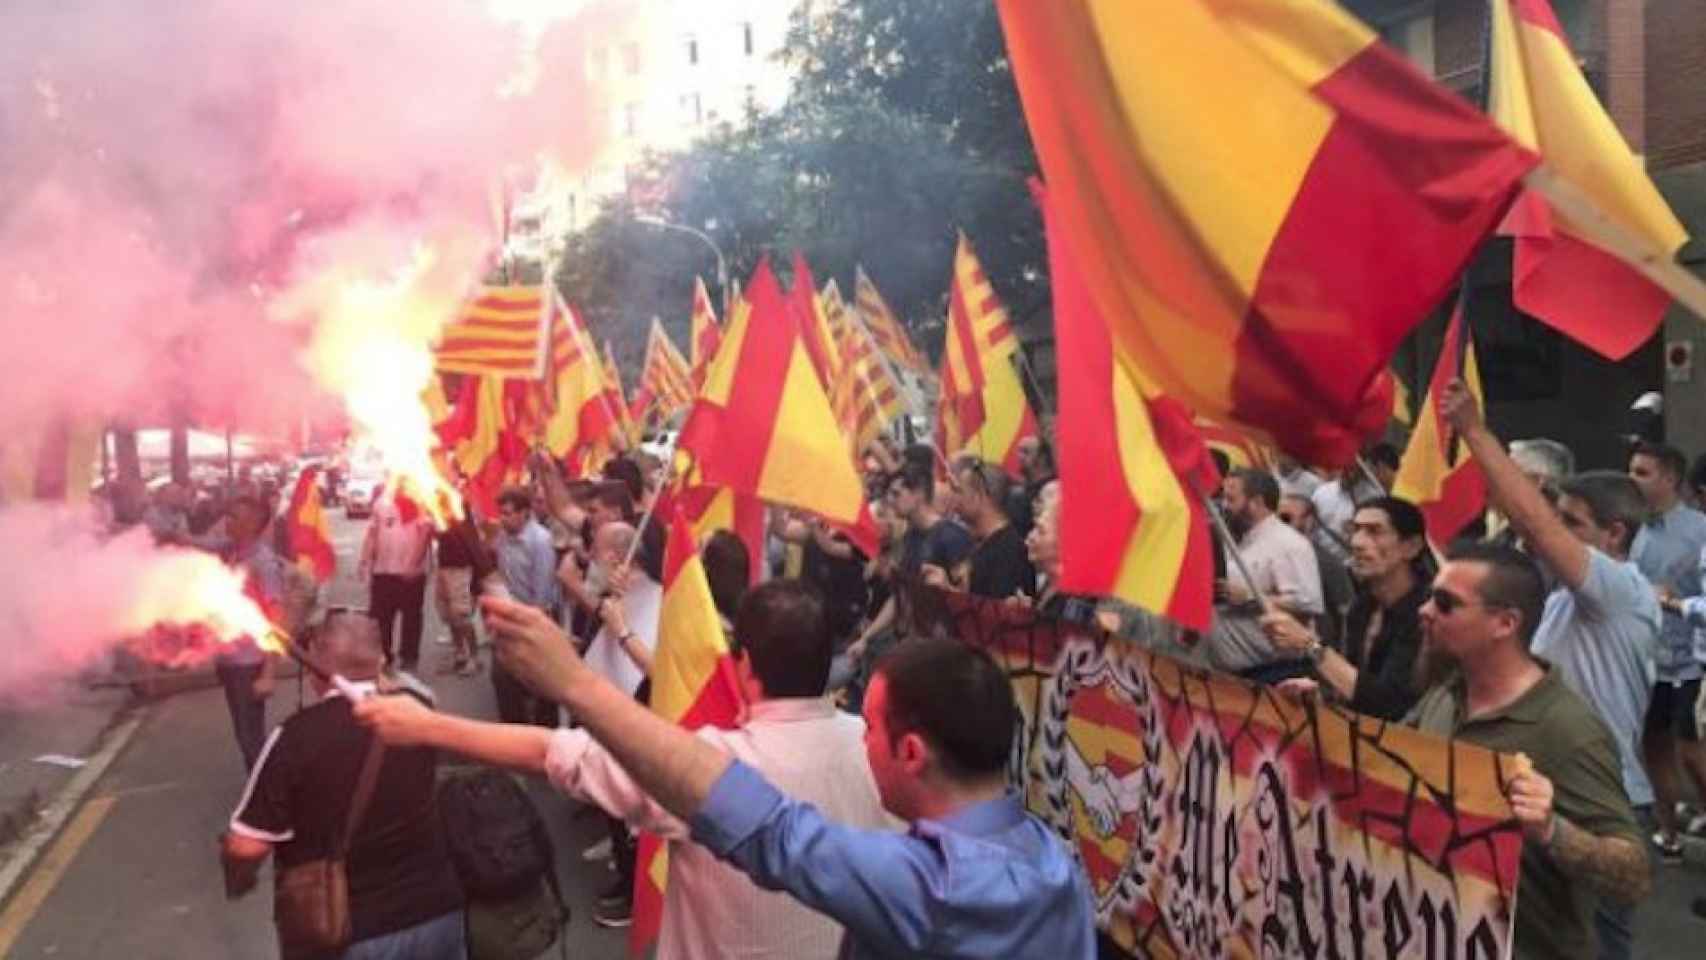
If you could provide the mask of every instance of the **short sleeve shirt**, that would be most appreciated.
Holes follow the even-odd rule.
[[[1650,584],[1633,563],[1616,561],[1599,551],[1590,549],[1589,572],[1579,591],[1561,585],[1550,594],[1532,644],[1533,653],[1555,665],[1563,682],[1590,704],[1610,728],[1619,751],[1625,787],[1631,802],[1638,806],[1653,803],[1653,791],[1636,750],[1656,675],[1654,655],[1661,624],[1660,610]]]
[[[353,939],[358,941],[394,932],[458,909],[464,900],[443,839],[436,802],[436,753],[426,748],[387,748],[369,805],[348,846],[347,865]],[[337,832],[343,828],[371,735],[354,721],[348,701],[335,693],[289,718],[267,740],[231,820],[232,832],[271,843],[279,866],[290,866],[330,855]]]
[[[1542,679],[1505,708],[1472,719],[1465,716],[1466,695],[1461,675],[1427,692],[1405,721],[1425,732],[1455,738],[1501,752],[1527,754],[1538,772],[1553,782],[1555,812],[1570,823],[1597,836],[1621,835],[1640,846],[1644,841],[1622,786],[1618,755],[1610,730],[1589,704],[1563,684],[1558,667],[1548,665]],[[1516,958],[1592,958],[1598,948],[1590,919],[1597,900],[1586,887],[1572,880],[1542,846],[1525,841],[1521,857],[1521,887],[1514,932]]]
[[[973,538],[965,528],[952,521],[942,519],[925,531],[909,530],[906,538],[902,566],[902,571],[909,576],[918,576],[923,565],[934,565],[950,571],[961,562],[974,546]]]
[[[1015,527],[1008,523],[992,533],[976,544],[963,563],[963,585],[968,592],[977,596],[999,599],[1011,597],[1018,592],[1034,593],[1036,589],[1036,576],[1023,539]]]
[[[1631,560],[1651,584],[1668,588],[1680,598],[1696,597],[1702,594],[1700,559],[1706,544],[1706,515],[1679,503],[1668,511],[1644,524],[1635,538],[1631,552]],[[1674,683],[1686,681],[1702,676],[1702,665],[1696,654],[1695,629],[1679,612],[1663,611],[1663,622],[1659,644],[1655,652],[1658,679]]]

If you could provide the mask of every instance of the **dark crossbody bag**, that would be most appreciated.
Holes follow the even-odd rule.
[[[366,752],[348,814],[341,830],[335,835],[332,848],[327,856],[276,870],[274,881],[274,920],[282,950],[287,956],[299,953],[337,950],[349,945],[352,931],[346,858],[350,841],[371,800],[384,752],[383,742],[374,735]]]

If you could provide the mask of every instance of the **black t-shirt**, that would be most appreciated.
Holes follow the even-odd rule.
[[[441,569],[473,568],[473,557],[467,546],[465,534],[453,529],[437,533],[436,538],[438,567]]]
[[[869,594],[864,578],[864,557],[856,548],[851,556],[844,558],[831,555],[820,546],[814,536],[804,543],[801,578],[819,590],[824,603],[827,626],[837,643],[847,638],[857,626],[864,615]],[[838,534],[836,540],[845,544],[846,538]]]
[[[353,941],[360,941],[404,929],[460,908],[464,899],[443,838],[436,802],[436,751],[416,747],[387,747],[367,810],[351,837],[346,863]],[[354,721],[348,700],[336,694],[291,716],[270,736],[233,819],[233,830],[273,843],[277,866],[289,866],[330,855],[336,832],[342,830],[372,735]]]
[[[950,572],[962,562],[974,546],[973,538],[966,529],[953,521],[942,519],[926,530],[907,529],[900,571],[908,577],[917,577],[924,565],[933,565]]]
[[[974,595],[1005,600],[1021,590],[1030,595],[1036,591],[1036,578],[1022,535],[1010,524],[1006,524],[975,545],[966,562],[966,570],[962,581],[966,590]]]

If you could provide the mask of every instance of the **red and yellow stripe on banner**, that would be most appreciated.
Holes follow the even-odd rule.
[[[547,343],[551,322],[551,300],[548,285],[526,286],[483,286],[443,331],[435,351],[435,367],[440,371],[514,378],[543,378],[547,369]]]
[[[855,453],[865,450],[902,410],[901,390],[887,367],[881,360],[863,325],[842,299],[834,279],[825,285],[821,299],[843,363],[840,375],[831,393],[832,406],[839,421],[849,436]]]
[[[696,391],[703,383],[705,373],[721,342],[721,329],[713,306],[702,278],[696,276],[690,330],[690,355],[693,387]]]
[[[1539,152],[1552,172],[1573,185],[1624,230],[1645,240],[1651,248],[1673,256],[1689,238],[1599,101],[1582,72],[1560,24],[1546,0],[1492,0],[1492,30],[1488,114],[1517,141]],[[1534,192],[1526,190],[1501,230],[1516,237],[1513,266],[1513,296],[1516,306],[1611,359],[1621,360],[1656,332],[1671,297],[1626,263],[1595,245],[1579,228]]]
[[[1144,4],[1120,0],[997,0],[1008,50],[1041,166],[1093,298],[1110,327],[1121,363],[1195,411],[1274,441],[1307,463],[1348,463],[1365,437],[1384,428],[1392,406],[1386,368],[1399,341],[1442,299],[1538,159],[1461,100],[1428,80],[1330,0],[1189,0]]]
[[[1465,326],[1461,303],[1450,321],[1422,408],[1393,483],[1393,495],[1414,503],[1425,514],[1427,539],[1442,550],[1485,511],[1487,496],[1485,476],[1465,444],[1456,442],[1438,407],[1445,387],[1460,375],[1483,410],[1485,399],[1470,331]]]
[[[1211,535],[1203,497],[1219,485],[1215,469],[1183,406],[1135,380],[1115,361],[1111,339],[1077,270],[1076,260],[1040,186],[1035,186],[1047,227],[1058,355],[1073,358],[1073,376],[1060,378],[1057,445],[1062,488],[1059,535],[1063,565],[1060,587],[1066,591],[1117,597],[1199,631],[1207,631],[1213,619],[1213,567]]]
[[[937,420],[937,447],[947,459],[967,452],[1018,475],[1018,442],[1040,432],[1012,359],[1020,347],[1007,315],[964,233],[960,234],[949,289],[949,310],[939,384]]]
[[[856,267],[855,305],[877,343],[892,362],[921,378],[929,377],[932,372],[926,358],[913,344],[900,322],[862,266]]]
[[[669,339],[659,320],[654,316],[649,333],[644,364],[631,411],[635,419],[643,422],[649,418],[661,423],[691,405],[695,392],[692,382],[692,372],[686,360]]]
[[[663,718],[690,730],[709,725],[732,729],[740,712],[741,696],[728,643],[716,610],[693,530],[679,510],[672,512],[665,554],[662,598],[658,626],[658,642],[652,665],[650,707]],[[630,932],[630,950],[641,955],[658,935],[668,874],[668,847],[652,834],[642,834],[637,853],[634,902],[634,924]]]

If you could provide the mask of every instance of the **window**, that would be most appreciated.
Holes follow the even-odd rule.
[[[631,76],[637,75],[640,70],[640,50],[638,42],[630,42],[623,44],[623,60],[626,73]]]
[[[754,30],[752,22],[748,21],[741,24],[742,31],[743,47],[744,55],[749,57],[753,55],[755,51],[755,47]]]
[[[699,62],[699,49],[697,40],[695,36],[689,35],[685,41],[685,49],[687,61],[689,65],[697,65]]]
[[[636,136],[638,131],[638,122],[639,104],[630,101],[623,106],[622,115],[623,126],[622,135],[630,137]]]
[[[697,125],[703,122],[704,116],[702,99],[700,93],[690,93],[680,96],[680,105],[684,116],[689,123]]]

